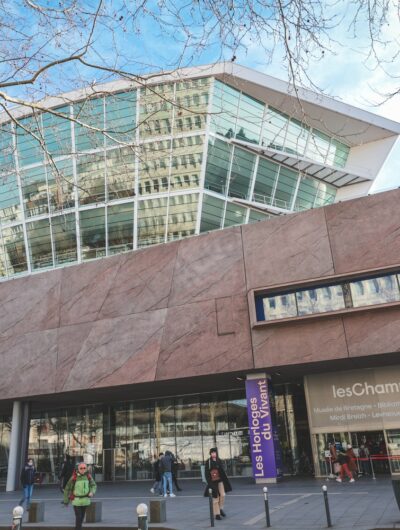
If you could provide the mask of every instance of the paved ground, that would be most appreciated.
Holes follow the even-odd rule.
[[[334,481],[286,479],[281,483],[269,486],[271,526],[278,530],[315,530],[327,527],[326,518],[321,487],[326,484],[328,488],[331,517],[334,528],[342,530],[367,530],[389,528],[400,528],[400,512],[395,501],[390,480],[379,476],[376,481],[361,479],[353,484],[345,483],[339,484]],[[149,491],[150,481],[116,484],[100,484],[96,497],[103,505],[103,521],[101,527],[137,527],[136,506],[142,502],[148,503],[152,496]],[[226,507],[227,517],[221,521],[215,521],[215,527],[224,530],[260,530],[266,527],[262,486],[253,484],[249,479],[237,479],[232,481],[233,491],[227,496]],[[167,523],[155,525],[151,524],[151,528],[167,527],[174,530],[195,530],[208,529],[210,525],[207,499],[202,496],[204,488],[199,480],[181,480],[183,490],[175,499],[167,498]],[[65,508],[60,504],[61,497],[60,492],[53,486],[35,487],[34,499],[45,501],[45,524],[49,529],[58,526],[73,526],[73,512],[71,508]],[[19,493],[6,493],[2,490],[0,494],[0,528],[10,528],[11,514],[12,508],[17,504],[20,497]],[[100,526],[87,524],[87,528]]]

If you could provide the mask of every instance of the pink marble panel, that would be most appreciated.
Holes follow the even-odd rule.
[[[182,240],[180,243],[175,267],[169,306],[179,305],[185,303],[223,297],[245,292],[245,280],[240,228],[236,227]]]
[[[216,300],[217,331],[219,335],[235,333],[236,324],[234,318],[234,302],[232,297],[224,297]]]
[[[58,331],[58,344],[57,367],[55,382],[57,392],[63,392],[65,382],[70,375],[70,373],[74,366],[78,355],[81,350],[93,327],[93,322],[61,327]]]
[[[96,320],[102,307],[119,269],[123,256],[120,255],[66,268],[63,271],[61,290],[60,311],[60,326],[90,322]]]
[[[60,286],[61,270],[56,270],[4,282],[0,284],[0,337],[14,336],[30,332],[54,328],[58,326],[59,322],[59,308]]]
[[[172,276],[179,242],[156,246],[124,254],[121,258],[121,265],[108,292],[99,314],[99,318],[114,317],[167,307],[169,294],[171,289]]]
[[[55,391],[55,377],[57,354],[57,329],[41,331],[0,339],[0,379],[1,399],[14,399],[29,396],[52,393]]]
[[[166,308],[143,313],[93,322],[92,329],[83,343],[63,387],[64,390],[72,390],[130,384],[154,380],[166,312]]]
[[[266,326],[265,328],[259,328],[252,331],[255,364],[257,368],[266,368],[270,367],[314,362],[348,357],[346,339],[342,322],[340,316],[310,321],[303,321],[291,324]]]
[[[216,316],[216,305],[214,300],[205,301],[169,308],[165,327],[157,370],[157,380],[171,379],[249,369],[253,367],[248,319],[247,301],[244,295],[232,296],[232,309],[235,333],[218,335]]]
[[[323,208],[310,211],[271,219],[242,227],[247,284],[248,289],[265,287],[330,275],[334,272]]]
[[[378,309],[350,315],[343,318],[344,322],[349,351],[349,356],[362,356],[395,352],[400,352],[400,307],[388,309]]]
[[[377,268],[400,263],[400,189],[373,195],[368,197],[336,204],[325,209],[336,274],[366,269]]]

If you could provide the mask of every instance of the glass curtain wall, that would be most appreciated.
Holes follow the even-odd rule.
[[[9,454],[11,431],[11,417],[0,416],[0,482],[5,482],[7,477],[8,462]]]
[[[200,477],[200,467],[209,456],[209,448],[217,446],[229,474],[235,476],[252,476],[249,443],[247,405],[244,389],[232,391],[176,397],[146,401],[128,402],[107,405],[85,406],[64,409],[36,411],[31,416],[29,444],[29,455],[36,461],[40,482],[55,482],[65,454],[69,454],[77,461],[82,459],[90,465],[98,480],[136,480],[152,478],[152,458],[162,452],[169,450],[177,456],[179,465],[179,477]],[[303,386],[291,384],[275,386],[275,399],[278,433],[282,449],[284,472],[288,474],[304,473],[304,464],[311,455],[310,442]],[[8,451],[9,425],[0,423],[0,441]]]
[[[346,164],[349,148],[342,143],[218,80],[199,78],[160,84],[113,94],[92,97],[24,118],[16,125],[7,123],[0,126],[0,279],[80,261],[90,260],[145,246],[182,238],[203,231],[267,219],[271,215],[236,202],[241,199],[294,211],[330,204],[335,198],[336,188],[284,167],[239,145],[231,145],[230,140],[267,146],[341,167]],[[61,236],[65,229],[65,243]]]

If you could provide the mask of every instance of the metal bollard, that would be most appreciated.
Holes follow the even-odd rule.
[[[137,510],[138,520],[138,530],[148,530],[148,508],[146,504],[142,503],[137,506],[136,512]]]
[[[23,507],[21,506],[16,506],[13,510],[13,514],[12,525],[11,529],[14,530],[22,530],[22,519],[24,511]]]
[[[264,498],[265,507],[266,519],[266,525],[268,528],[271,527],[270,517],[269,508],[268,489],[269,488],[265,487],[263,488]]]
[[[322,487],[324,499],[326,514],[327,521],[327,525],[328,527],[332,527],[329,505],[328,499],[327,486],[323,485]]]
[[[210,488],[208,489],[209,499],[209,503],[210,519],[211,527],[214,527],[215,525],[214,519],[213,504],[212,489]]]

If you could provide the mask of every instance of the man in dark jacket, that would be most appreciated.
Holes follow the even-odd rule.
[[[210,458],[206,461],[205,468],[205,476],[207,484],[204,496],[208,496],[208,491],[211,487],[213,499],[213,507],[214,515],[217,520],[221,520],[221,516],[225,518],[226,514],[223,509],[225,498],[225,493],[233,490],[224,469],[222,461],[219,458],[217,448],[210,448]]]
[[[72,475],[75,468],[74,462],[73,461],[69,454],[66,454],[64,462],[59,476],[60,480],[60,486],[62,490],[63,492],[65,488],[65,487]]]
[[[33,491],[36,470],[32,459],[28,459],[26,464],[22,470],[20,477],[24,492],[24,495],[19,504],[23,506],[24,502],[26,502],[26,509],[29,510]]]
[[[175,494],[173,493],[172,480],[172,465],[174,458],[173,454],[167,450],[160,460],[160,464],[159,469],[162,474],[163,482],[163,489],[164,497],[168,497],[167,491],[168,489],[170,497],[175,497]]]

